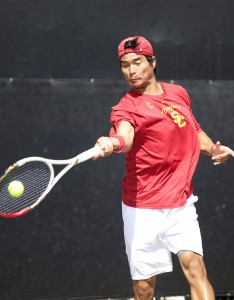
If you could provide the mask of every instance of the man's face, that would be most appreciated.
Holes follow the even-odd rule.
[[[121,57],[121,69],[124,76],[127,82],[135,89],[144,89],[155,79],[154,70],[155,65],[156,67],[156,62],[154,57],[153,65],[149,63],[144,55],[138,55],[134,53],[128,53]]]

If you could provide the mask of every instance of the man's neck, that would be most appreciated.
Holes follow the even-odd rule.
[[[160,95],[164,93],[164,91],[161,85],[156,81],[153,82],[146,87],[141,88],[137,89],[135,89],[133,88],[134,91],[140,94],[145,94],[154,96],[156,95]]]

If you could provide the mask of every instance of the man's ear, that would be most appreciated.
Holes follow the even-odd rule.
[[[155,69],[157,65],[156,58],[154,55],[152,58],[153,62],[152,60],[153,69]]]

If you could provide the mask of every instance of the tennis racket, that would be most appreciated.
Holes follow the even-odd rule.
[[[96,146],[80,154],[73,158],[65,160],[55,160],[38,157],[30,157],[19,160],[8,168],[0,179],[0,217],[11,218],[22,216],[38,206],[46,196],[60,179],[64,175],[74,166],[80,163],[90,159],[100,152],[100,148]],[[12,196],[8,190],[9,184],[14,181],[19,181],[23,184],[24,192],[18,197]],[[66,165],[55,177],[55,174],[53,165]]]

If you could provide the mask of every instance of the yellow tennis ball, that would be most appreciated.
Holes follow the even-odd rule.
[[[8,190],[11,196],[16,197],[16,198],[21,196],[23,194],[24,190],[24,186],[21,181],[18,181],[17,180],[10,182],[10,183],[8,187]]]

